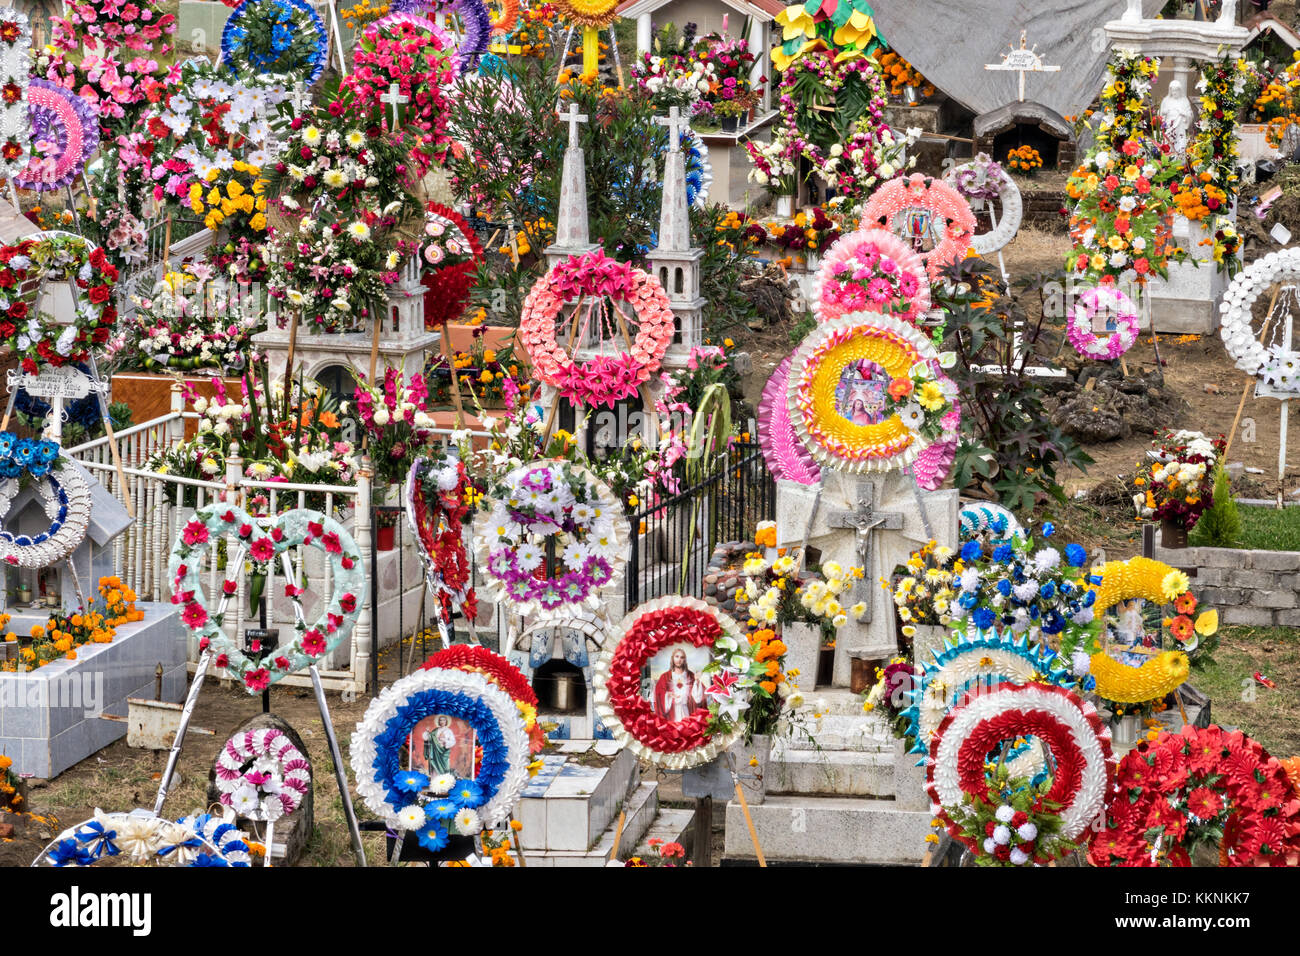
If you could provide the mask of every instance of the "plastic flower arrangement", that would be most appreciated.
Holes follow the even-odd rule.
[[[990,781],[989,799],[966,794],[961,805],[950,809],[949,814],[963,837],[981,849],[973,855],[976,866],[1024,866],[1039,860],[1056,859],[1076,849],[1078,845],[1061,837],[1062,824],[1061,805],[1048,798],[1055,783],[1050,776],[1037,783],[1026,777],[1012,777],[1001,759],[989,765]]]
[[[716,74],[708,97],[716,103],[749,98],[749,94],[758,92],[762,87],[755,89],[751,80],[751,73],[755,58],[749,50],[747,40],[714,33],[701,38],[696,45],[695,58],[706,61]]]
[[[783,127],[778,127],[767,142],[744,141],[743,145],[750,159],[751,167],[747,178],[774,195],[793,195],[796,188],[800,152],[788,131]]]
[[[759,241],[766,241],[780,248],[795,252],[813,251],[828,247],[841,237],[842,229],[839,223],[828,215],[826,210],[815,205],[810,212],[799,211],[788,224],[773,223],[758,227],[764,230],[765,238]]]
[[[1014,171],[1022,173],[1028,176],[1032,176],[1034,172],[1043,167],[1043,163],[1040,153],[1033,147],[1027,144],[1010,150],[1007,156],[1007,166]]]
[[[376,478],[391,485],[399,485],[404,481],[413,461],[424,453],[434,438],[434,420],[430,414],[429,395],[423,374],[415,373],[406,380],[400,370],[389,367],[385,369],[383,384],[368,385],[361,377],[355,391],[356,415],[368,440],[369,451]]]
[[[965,542],[953,567],[958,593],[950,608],[954,631],[1010,629],[1016,636],[1028,636],[1031,643],[1045,643],[1069,659],[1078,651],[1092,654],[1099,650],[1100,623],[1096,621],[1093,606],[1097,596],[1087,585],[1100,583],[1100,577],[1086,570],[1087,550],[1074,542],[1059,550],[1051,545],[1036,547],[1031,536],[991,545],[975,540]],[[1044,541],[1055,533],[1055,528],[1049,521],[1041,527]],[[1086,658],[1074,662],[1081,676],[1086,670]]]
[[[972,162],[963,166],[953,179],[953,185],[961,195],[969,200],[997,200],[1001,194],[1003,186],[1002,166],[985,153],[978,153]]]
[[[438,355],[431,361],[426,370],[432,400],[439,404],[451,404],[453,384],[451,370],[455,368],[463,396],[480,409],[506,400],[507,392],[517,395],[520,391],[520,383],[528,378],[527,367],[516,354],[513,338],[492,348],[485,345],[484,327],[479,326],[475,331],[470,349],[466,351],[456,351],[452,356]]]
[[[825,644],[833,642],[838,629],[846,623],[850,614],[859,616],[866,611],[864,602],[847,607],[844,603],[856,580],[863,576],[862,568],[846,568],[834,562],[827,562],[812,572],[802,572],[792,557],[783,553],[770,562],[760,551],[747,554],[742,570],[745,580],[744,594],[751,627],[779,628],[783,624],[799,622],[820,627]]]
[[[953,568],[957,556],[954,550],[932,540],[911,554],[907,563],[896,567],[891,580],[881,579],[880,584],[891,595],[905,638],[913,638],[917,625],[947,625],[953,618],[952,612],[954,599],[961,593],[958,575]]]
[[[1152,444],[1156,461],[1138,468],[1133,481],[1136,491],[1132,499],[1139,519],[1171,520],[1188,532],[1194,527],[1203,512],[1213,504],[1213,469],[1226,444],[1224,437],[1212,439],[1199,432],[1165,430],[1158,434]]]
[[[258,319],[231,301],[224,288],[208,283],[203,267],[187,267],[181,271],[167,273],[156,283],[150,297],[132,299],[136,307],[127,322],[127,335],[118,353],[129,360],[140,361],[146,369],[173,368],[191,371],[211,367],[234,369],[242,366],[250,335],[260,327]],[[194,273],[201,269],[202,278]]]
[[[1121,48],[1113,51],[1107,65],[1108,82],[1102,91],[1100,99],[1100,121],[1098,131],[1098,147],[1105,150],[1118,150],[1124,142],[1140,138],[1146,118],[1144,103],[1151,92],[1158,69],[1158,60]]]
[[[1210,234],[1198,244],[1210,247],[1213,260],[1227,276],[1232,277],[1241,269],[1243,264],[1240,255],[1242,247],[1242,238],[1231,218],[1224,216],[1216,216],[1207,227]]]
[[[1200,108],[1193,139],[1188,147],[1188,160],[1208,192],[1211,187],[1215,190],[1204,203],[1212,213],[1231,205],[1235,198],[1239,179],[1237,169],[1239,116],[1245,105],[1245,93],[1248,75],[1244,64],[1228,56],[1219,62],[1204,63],[1196,88],[1200,95]]]
[[[121,47],[133,50],[149,50],[162,57],[171,50],[168,44],[155,48],[158,41],[174,33],[177,26],[176,15],[162,13],[161,8],[150,0],[134,0],[126,3],[104,0],[104,2],[78,2],[63,4],[64,17],[51,17],[54,43],[66,50],[80,50],[85,39],[90,38],[102,45],[107,52]]]
[[[222,61],[243,76],[252,76],[261,73],[280,74],[312,83],[323,73],[327,44],[324,23],[305,0],[253,0],[238,5],[223,29],[221,38]]]
[[[714,64],[707,60],[693,59],[673,54],[661,56],[646,51],[632,64],[631,73],[635,85],[649,94],[651,101],[657,108],[678,107],[691,108],[701,101],[713,88],[718,79]]]
[[[1074,247],[1065,260],[1068,272],[1088,280],[1144,283],[1149,275],[1166,276],[1170,259],[1179,260],[1186,254],[1174,247],[1169,219],[1173,206],[1167,183],[1181,168],[1162,151],[1150,156],[1138,140],[1129,138],[1114,150],[1102,148],[1093,150],[1067,181],[1067,194],[1074,202],[1070,223]]]

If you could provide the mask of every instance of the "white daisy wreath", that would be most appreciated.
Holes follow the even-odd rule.
[[[1262,340],[1265,330],[1257,333],[1252,325],[1253,307],[1259,296],[1275,284],[1300,284],[1300,248],[1288,248],[1267,255],[1250,264],[1235,277],[1225,293],[1221,306],[1221,338],[1229,355],[1236,361],[1236,367],[1280,391],[1300,391],[1300,353],[1279,345],[1266,346]],[[1276,328],[1271,317],[1266,317],[1266,328]]]

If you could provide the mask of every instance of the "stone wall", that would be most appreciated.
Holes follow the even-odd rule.
[[[1204,547],[1168,549],[1157,546],[1152,555],[1156,560],[1188,570],[1197,569],[1191,585],[1199,600],[1217,609],[1222,623],[1261,626],[1300,626],[1300,552],[1253,550]]]
[[[1062,215],[1062,211],[1067,205],[1067,198],[1064,190],[1042,189],[1022,189],[1023,212],[1022,217],[1022,226],[1033,225],[1053,232],[1064,231],[1068,222],[1067,217]]]

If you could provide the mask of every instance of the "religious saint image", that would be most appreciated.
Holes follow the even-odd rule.
[[[1105,624],[1107,638],[1111,648],[1111,656],[1130,666],[1139,667],[1159,650],[1159,623],[1146,621],[1146,602],[1139,597],[1120,602],[1108,612]]]
[[[938,225],[930,209],[918,207],[909,207],[898,213],[893,220],[893,231],[906,241],[910,242],[916,252],[923,255],[934,249],[943,239]]]
[[[465,780],[474,778],[476,737],[473,728],[466,721],[444,714],[426,717],[416,725],[408,739],[410,767],[432,777],[450,773]]]
[[[655,715],[662,719],[674,722],[684,720],[697,711],[706,707],[704,692],[708,681],[700,672],[710,661],[708,648],[697,648],[687,642],[662,649],[649,662],[651,698]]]
[[[878,424],[884,420],[887,391],[891,378],[881,366],[866,360],[859,360],[849,364],[845,369],[835,390],[835,407],[839,414],[854,425],[863,426]]]

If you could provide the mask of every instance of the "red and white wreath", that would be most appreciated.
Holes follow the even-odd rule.
[[[1074,841],[1103,814],[1115,771],[1108,730],[1093,706],[1068,690],[1055,685],[1003,683],[971,693],[944,718],[931,740],[926,789],[935,805],[932,810],[952,834],[978,853],[982,848],[955,823],[951,811],[961,806],[966,794],[980,800],[991,800],[985,760],[1007,740],[1034,737],[1049,751],[1054,769],[1048,800],[1060,806],[1062,839]]]
[[[901,238],[919,243],[929,238],[933,240],[933,247],[922,255],[931,281],[938,281],[944,268],[960,260],[971,246],[977,225],[969,204],[951,185],[914,173],[911,177],[890,180],[877,189],[865,205],[860,220],[864,227],[879,225]]]
[[[684,770],[713,760],[739,738],[744,722],[736,719],[743,704],[740,700],[720,721],[717,714],[726,710],[727,698],[739,698],[753,662],[747,655],[749,643],[729,616],[694,598],[673,596],[647,602],[625,617],[605,646],[593,672],[594,709],[621,746],[665,769]],[[661,715],[653,687],[650,700],[642,695],[642,672],[659,652],[683,643],[708,650],[711,660],[722,661],[721,676],[708,686],[711,675],[685,668],[683,693],[689,713],[677,721]],[[727,728],[719,733],[709,733],[720,724]]]
[[[561,261],[535,283],[524,302],[519,331],[538,378],[577,405],[614,405],[615,401],[632,396],[657,370],[675,334],[674,315],[667,295],[657,278],[630,265],[608,258],[599,250]],[[575,357],[580,349],[600,350],[598,354],[579,362]],[[631,315],[618,306],[620,301],[631,307]]]

